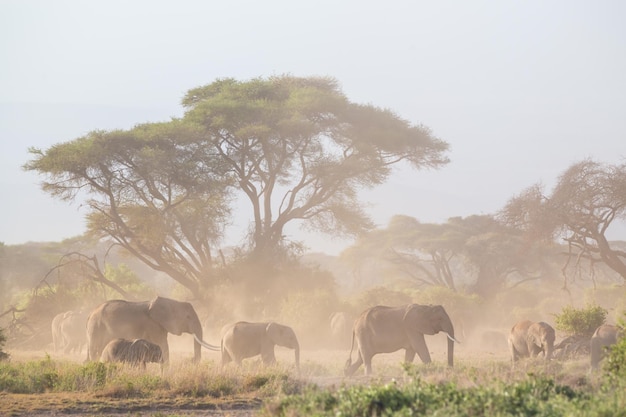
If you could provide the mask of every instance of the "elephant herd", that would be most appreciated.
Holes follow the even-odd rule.
[[[512,328],[509,335],[508,342],[512,360],[514,362],[523,357],[536,357],[541,353],[547,361],[553,358],[555,346],[555,330],[548,324],[544,322],[532,322],[527,320],[523,320],[515,324]],[[606,348],[617,343],[618,339],[622,336],[622,332],[618,326],[607,324],[603,324],[596,329],[591,338],[589,344],[591,369],[596,369],[599,365],[600,361],[606,356],[607,350]]]
[[[125,362],[145,368],[147,362],[168,363],[169,357],[168,334],[179,335],[186,333],[194,336],[194,362],[201,359],[201,348],[221,352],[221,367],[231,362],[241,365],[243,359],[259,356],[265,365],[276,363],[274,348],[280,346],[295,350],[295,369],[299,372],[300,348],[297,336],[291,327],[273,322],[237,322],[222,327],[220,347],[203,341],[203,329],[191,303],[160,297],[149,301],[137,302],[114,300],[104,302],[87,315],[77,312],[68,312],[57,315],[52,322],[53,343],[55,351],[62,349],[66,354],[87,345],[87,360]],[[410,304],[398,307],[377,306],[366,309],[353,321],[344,316],[331,315],[331,327],[351,328],[351,348],[344,370],[345,376],[352,376],[362,364],[366,375],[372,374],[372,359],[374,355],[393,352],[404,349],[406,362],[412,362],[417,355],[423,363],[431,363],[431,358],[424,336],[442,333],[447,336],[447,364],[453,367],[455,337],[453,324],[443,306]],[[512,362],[524,357],[537,357],[541,352],[548,361],[554,354],[555,331],[548,323],[525,321],[515,324],[510,331],[508,341]],[[617,326],[604,325],[598,328],[591,340],[591,367],[596,368],[605,352],[605,347],[614,344],[620,336]],[[356,350],[356,360],[352,363],[352,353]]]
[[[62,349],[65,354],[75,347],[80,351],[83,344],[87,344],[87,360],[99,360],[103,362],[125,362],[145,368],[147,362],[168,363],[169,356],[168,334],[179,335],[186,333],[194,336],[194,361],[199,361],[201,357],[201,347],[214,351],[221,351],[223,365],[233,361],[239,365],[244,358],[260,355],[264,363],[271,364],[275,362],[274,345],[287,347],[295,350],[296,366],[299,370],[299,345],[295,333],[290,327],[275,323],[257,323],[237,322],[224,328],[221,346],[211,345],[203,340],[203,330],[196,312],[191,304],[163,297],[157,297],[151,301],[133,302],[122,300],[111,300],[103,303],[94,309],[88,316],[73,312],[67,312],[57,315],[52,322],[53,343],[55,351]]]

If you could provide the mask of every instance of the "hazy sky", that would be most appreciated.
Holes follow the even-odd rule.
[[[407,214],[426,222],[443,222],[452,216],[494,213],[511,197],[538,181],[551,187],[559,175],[573,163],[588,157],[607,163],[625,162],[626,151],[626,1],[363,1],[272,1],[162,1],[0,0],[0,196],[0,241],[10,245],[30,241],[56,241],[83,233],[83,209],[54,200],[38,188],[39,177],[20,168],[29,159],[28,146],[44,148],[79,137],[94,129],[129,128],[138,123],[162,121],[182,114],[180,101],[186,91],[224,77],[242,79],[283,74],[335,76],[350,100],[390,109],[411,122],[423,124],[451,145],[451,163],[440,170],[400,172],[385,186],[363,195],[379,225],[384,226],[392,214]],[[346,244],[308,235],[305,242],[314,250],[334,251]],[[626,239],[626,232],[613,237]]]

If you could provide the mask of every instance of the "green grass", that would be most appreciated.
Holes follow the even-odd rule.
[[[373,377],[342,378],[338,360],[325,362],[323,358],[309,359],[303,363],[301,376],[297,376],[288,368],[264,368],[251,363],[242,368],[228,367],[222,370],[212,361],[205,360],[198,364],[186,362],[174,363],[163,371],[153,363],[146,371],[117,364],[89,363],[85,364],[53,359],[47,356],[43,359],[0,363],[0,396],[12,395],[34,405],[0,409],[0,414],[22,415],[34,410],[96,413],[100,410],[120,410],[141,412],[149,405],[159,404],[159,416],[174,416],[179,409],[249,408],[266,417],[329,416],[335,417],[398,416],[626,416],[626,380],[607,377],[601,372],[590,375],[586,358],[566,362],[533,360],[520,361],[514,368],[507,360],[476,358],[459,360],[453,369],[442,363],[401,365],[397,362],[379,360]]]
[[[525,375],[509,375],[502,379],[485,380],[487,376],[471,367],[459,371],[450,371],[452,378],[431,382],[424,380],[433,378],[433,373],[425,373],[410,365],[407,369],[407,377],[404,381],[392,380],[388,382],[376,381],[366,384],[344,385],[337,390],[322,389],[314,386],[297,395],[290,395],[268,401],[262,412],[262,416],[283,417],[311,416],[318,417],[397,416],[444,416],[455,417],[496,416],[626,416],[626,382],[617,383],[613,380],[610,385],[600,377],[593,384],[582,377],[570,380],[578,382],[573,386],[557,381],[561,376],[544,373],[529,373]]]

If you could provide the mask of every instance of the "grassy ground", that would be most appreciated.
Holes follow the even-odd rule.
[[[601,375],[589,374],[587,358],[564,362],[554,361],[547,364],[539,360],[526,360],[512,368],[506,352],[469,351],[459,347],[456,353],[454,369],[445,365],[445,350],[432,351],[433,363],[426,365],[418,363],[406,368],[401,363],[403,356],[402,352],[376,356],[373,361],[374,377],[364,377],[362,367],[353,378],[343,378],[343,366],[349,354],[344,350],[302,351],[301,373],[297,375],[293,367],[293,352],[277,347],[276,351],[280,367],[267,369],[255,359],[249,360],[242,369],[231,366],[221,370],[217,353],[206,353],[199,364],[190,363],[191,352],[173,352],[171,365],[163,371],[154,363],[145,371],[118,365],[83,364],[79,357],[49,355],[44,352],[9,352],[13,357],[9,364],[0,364],[0,416],[45,415],[101,416],[201,416],[215,415],[250,416],[259,413],[266,415],[315,415],[292,398],[301,398],[313,404],[318,404],[320,392],[356,396],[355,399],[372,394],[348,390],[363,387],[379,387],[386,392],[391,388],[414,387],[416,381],[423,385],[420,392],[449,392],[453,398],[457,393],[486,395],[484,390],[527,381],[536,376],[544,377],[578,392],[594,394],[602,390]]]

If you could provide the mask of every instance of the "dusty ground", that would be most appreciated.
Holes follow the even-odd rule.
[[[248,417],[256,415],[262,405],[262,401],[258,398],[248,397],[221,399],[205,397],[200,398],[178,397],[120,399],[99,397],[85,393],[51,393],[28,395],[0,393],[0,416],[68,416],[81,417],[94,416],[105,417],[132,416],[145,417],[190,416],[194,417],[209,416],[219,416]],[[399,364],[403,359],[403,351],[390,354],[375,356],[373,363],[375,376],[371,378],[363,377],[363,367],[351,378],[344,378],[341,371],[348,356],[349,350],[303,350],[301,354],[302,380],[326,387],[340,387],[347,384],[367,384],[373,379],[378,381],[397,377]],[[455,359],[457,364],[470,360],[477,364],[489,362],[507,362],[508,356],[506,350],[484,350],[477,351],[469,346],[458,345],[455,352]],[[438,363],[446,363],[445,339],[426,340],[429,345],[433,362]],[[191,340],[180,344],[171,342],[173,359],[189,360],[192,355]],[[29,352],[13,352],[9,351],[14,361],[41,359],[46,357],[47,351]],[[292,364],[294,359],[292,351],[276,347],[276,355],[280,363]],[[219,353],[204,351],[202,360],[219,363]],[[81,363],[84,356],[84,352],[79,356],[49,354],[54,359],[71,359]],[[357,358],[353,352],[352,359]]]

